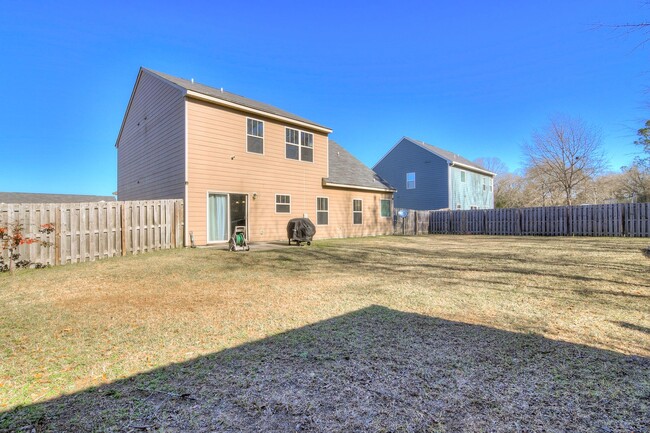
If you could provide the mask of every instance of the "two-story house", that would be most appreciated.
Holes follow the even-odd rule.
[[[197,246],[228,241],[235,225],[246,225],[250,241],[285,240],[288,219],[307,216],[317,225],[316,239],[387,234],[392,231],[392,208],[393,188],[339,145],[329,140],[330,128],[269,105],[216,88],[146,69],[140,68],[116,143],[118,155],[118,200],[140,200],[170,198],[184,198],[186,243],[191,231]]]
[[[451,209],[493,209],[494,203],[493,181],[495,174],[466,159],[461,156],[448,151],[414,139],[403,137],[390,150],[372,169],[389,183],[397,188],[394,198],[395,207],[420,210]]]

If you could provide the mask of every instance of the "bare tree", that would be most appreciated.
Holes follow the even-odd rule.
[[[508,208],[523,207],[528,204],[525,197],[525,180],[523,177],[516,174],[506,172],[499,175],[498,174],[499,182],[495,182],[494,195],[495,208]]]
[[[480,157],[476,159],[473,162],[482,167],[486,170],[496,174],[498,177],[498,175],[507,173],[509,171],[507,165],[501,160],[497,157]]]
[[[531,141],[524,144],[523,149],[526,159],[526,171],[529,181],[536,184],[544,183],[549,190],[559,189],[563,192],[565,204],[570,205],[574,202],[574,198],[577,188],[602,172],[606,168],[607,164],[602,151],[602,141],[599,131],[589,126],[582,120],[565,116],[554,116],[543,131],[536,131],[532,134]]]
[[[503,204],[512,202],[513,192],[511,189],[512,185],[511,181],[514,179],[511,175],[508,180],[510,184],[504,184],[504,179],[510,174],[507,166],[503,161],[496,157],[479,157],[473,162],[496,175],[493,180],[493,187],[494,203],[495,207],[508,207]],[[504,193],[507,188],[508,192]]]
[[[631,167],[622,167],[623,173],[620,174],[618,186],[619,195],[622,201],[643,202],[650,202],[650,171],[647,167],[641,166],[637,164],[633,164]]]
[[[582,185],[576,196],[575,203],[586,204],[596,204],[626,202],[621,191],[621,183],[622,173],[606,173],[591,180]]]
[[[637,32],[641,32],[644,36],[640,43],[638,43],[637,48],[644,45],[650,41],[650,22],[643,22],[639,23],[635,23],[612,25],[600,25],[596,27],[612,28],[618,31],[620,31],[627,35]]]
[[[547,173],[540,168],[541,167],[527,167],[524,173],[524,196],[527,207],[548,206],[555,206],[564,204],[566,202],[564,190],[559,183],[555,181],[551,174]]]
[[[613,29],[617,31],[627,35],[641,32],[642,36],[643,34],[641,42],[637,46],[641,46],[645,44],[650,41],[650,22],[644,19],[643,21],[631,23],[621,24],[599,24],[593,27],[597,28],[602,28]],[[650,6],[650,1],[645,1],[643,6]]]
[[[637,131],[638,139],[634,143],[639,146],[643,147],[644,157],[640,156],[635,159],[635,165],[639,166],[643,169],[650,171],[650,120],[645,122],[645,126]]]

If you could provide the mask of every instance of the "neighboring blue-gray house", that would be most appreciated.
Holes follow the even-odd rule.
[[[376,173],[398,190],[394,195],[394,207],[418,210],[451,209],[492,209],[494,205],[493,182],[495,174],[456,154],[411,138],[404,137],[372,168]]]

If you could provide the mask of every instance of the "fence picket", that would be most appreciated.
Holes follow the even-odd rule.
[[[650,237],[650,203],[592,205],[473,210],[441,210],[423,211],[430,213],[428,218],[419,210],[418,219],[422,224],[428,221],[428,229],[420,225],[417,232],[437,234],[471,234],[535,236],[621,236]],[[401,223],[401,219],[395,216],[394,221]],[[394,230],[401,233],[401,225]],[[406,233],[414,233],[407,229]],[[412,224],[408,218],[407,224]],[[410,211],[409,215],[415,211]]]
[[[22,258],[44,264],[54,265],[98,260],[104,258],[122,255],[122,239],[124,235],[126,251],[135,254],[165,248],[176,248],[182,246],[183,220],[183,200],[157,200],[155,201],[125,202],[72,203],[7,204],[0,202],[0,226],[20,222],[24,225],[23,235],[49,242],[49,246],[43,246],[37,243],[22,245],[19,251]],[[429,230],[428,211],[419,213],[421,218],[425,218],[418,229]],[[55,229],[51,234],[40,233],[39,228],[48,223],[54,225]],[[121,218],[123,210],[125,218]]]

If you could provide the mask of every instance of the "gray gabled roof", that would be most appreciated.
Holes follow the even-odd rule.
[[[452,163],[460,164],[480,171],[494,175],[494,173],[490,172],[484,168],[477,164],[457,154],[423,142],[418,140],[413,139],[408,137],[404,137],[404,138],[437,155],[447,160]]]
[[[14,204],[27,203],[84,203],[86,202],[115,201],[115,196],[109,196],[85,195],[63,194],[29,193],[12,192],[0,192],[0,203]]]
[[[445,160],[451,165],[459,165],[470,170],[474,170],[487,175],[495,176],[496,174],[465,158],[457,154],[426,143],[424,142],[407,137],[402,137],[375,165],[375,167],[402,142],[406,140],[424,149]]]
[[[393,192],[396,190],[372,170],[366,166],[352,155],[335,141],[329,140],[329,177],[323,179],[323,186],[342,187],[357,187],[364,189],[380,190],[389,192]]]
[[[312,121],[268,104],[257,101],[220,89],[182,78],[144,68],[142,70],[157,76],[182,88],[188,90],[245,107],[293,120],[304,123],[327,129],[331,131],[332,129]]]

